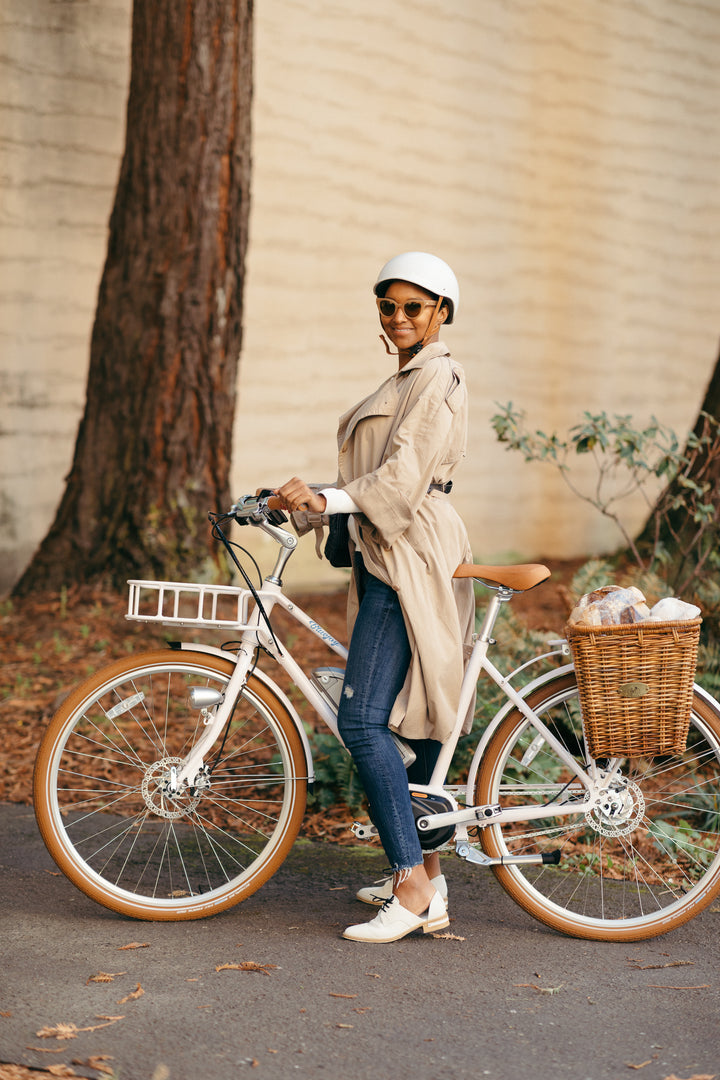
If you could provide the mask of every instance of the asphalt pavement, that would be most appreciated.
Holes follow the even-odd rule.
[[[720,1077],[720,902],[672,934],[642,943],[611,945],[564,938],[534,922],[505,895],[492,875],[447,855],[443,867],[450,887],[452,923],[443,936],[417,935],[389,945],[361,945],[340,938],[343,927],[373,914],[352,898],[355,888],[381,877],[385,859],[378,850],[301,841],[276,876],[251,898],[214,919],[184,923],[139,922],[117,916],[84,897],[58,873],[37,832],[31,807],[0,804],[0,1061],[44,1069],[68,1066],[79,1076],[100,1077],[99,1065],[121,1080],[236,1080],[246,1072],[256,1080],[285,1080],[289,1077],[373,1080],[411,1076],[416,1080],[517,1080],[603,1080]]]

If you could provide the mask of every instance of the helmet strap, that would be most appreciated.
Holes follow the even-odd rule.
[[[441,322],[435,322],[445,297],[439,296],[426,332],[422,340],[421,347],[424,347],[427,342],[439,329],[442,324]]]
[[[400,351],[393,352],[390,348],[389,344],[383,333],[378,336],[383,343],[387,354],[391,356],[398,356]]]

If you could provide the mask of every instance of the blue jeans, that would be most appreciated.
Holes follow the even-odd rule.
[[[408,787],[408,776],[387,724],[396,698],[403,686],[411,658],[411,651],[399,601],[394,590],[367,572],[360,557],[356,555],[355,573],[359,588],[360,606],[351,639],[344,683],[338,714],[338,727],[344,742],[352,756],[369,802],[370,815],[377,830],[393,871],[402,871],[421,864],[423,855],[416,829]],[[442,745],[432,740],[415,740],[410,743],[419,757],[410,774],[415,783],[427,783]]]

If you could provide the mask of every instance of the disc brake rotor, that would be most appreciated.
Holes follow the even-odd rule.
[[[200,801],[200,794],[191,795],[186,788],[173,792],[170,787],[172,768],[183,765],[183,759],[178,757],[166,757],[155,762],[147,768],[141,784],[142,795],[147,806],[154,815],[173,820],[184,817],[193,811]]]
[[[606,837],[616,837],[628,835],[637,829],[643,817],[645,809],[645,801],[641,790],[637,784],[629,780],[623,780],[620,785],[607,790],[601,803],[585,814],[586,823],[597,832]]]

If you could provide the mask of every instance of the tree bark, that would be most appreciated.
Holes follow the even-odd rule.
[[[229,497],[229,472],[238,359],[241,343],[242,293],[248,226],[250,170],[250,112],[252,88],[252,0],[134,0],[126,143],[110,225],[108,248],[92,335],[86,406],[77,439],[73,464],[55,521],[14,591],[20,593],[101,579],[119,583],[129,576],[182,577],[209,558],[207,511],[226,508]]]
[[[688,511],[682,488],[678,480],[673,480],[660,495],[636,541],[637,546],[642,549],[652,549],[657,540],[679,552],[684,543],[688,542],[697,531],[697,525]],[[716,444],[699,449],[692,455],[686,447],[686,456],[692,461],[688,473],[689,477],[699,483],[710,485],[706,500],[718,507],[720,503],[720,460]],[[719,355],[693,430],[694,435],[700,438],[707,433],[706,413],[720,423],[720,359]]]

